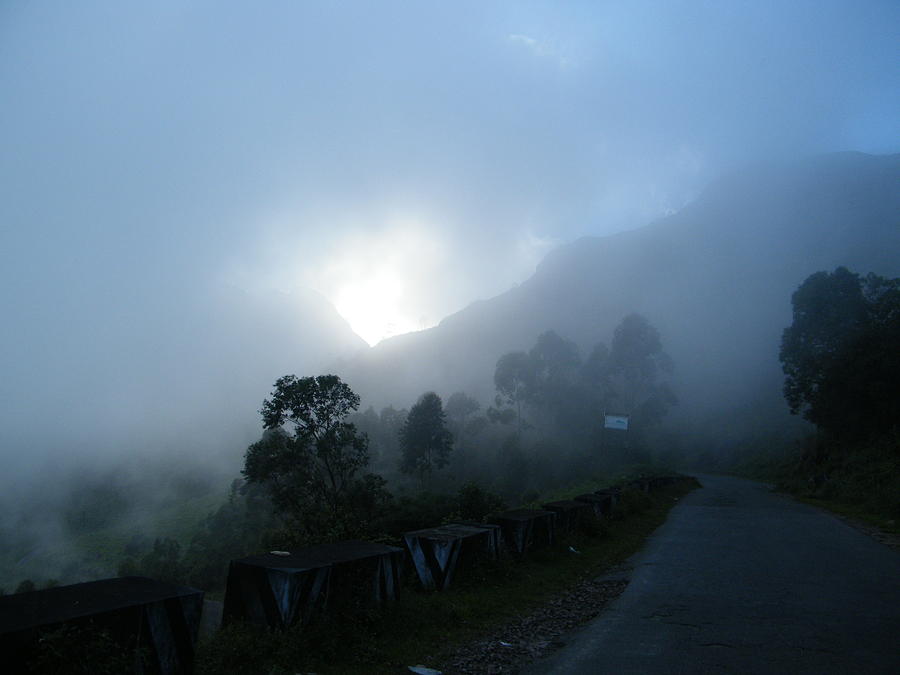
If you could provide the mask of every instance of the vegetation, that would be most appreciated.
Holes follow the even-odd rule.
[[[649,494],[626,492],[617,519],[606,522],[602,528],[576,534],[552,549],[538,551],[522,560],[484,563],[457,578],[448,590],[438,593],[417,590],[410,584],[396,601],[379,612],[372,611],[338,615],[321,623],[280,632],[267,631],[246,625],[232,625],[199,647],[197,674],[227,672],[239,674],[309,672],[355,674],[397,673],[409,665],[423,663],[441,669],[455,647],[480,636],[544,604],[586,578],[594,578],[637,551],[648,535],[661,524],[676,499],[697,485],[691,481]],[[548,499],[559,498],[562,494],[548,494]],[[570,544],[580,553],[574,554],[569,549]]]
[[[335,375],[298,378],[290,374],[277,380],[272,398],[265,400],[261,411],[265,432],[262,439],[248,448],[243,473],[249,483],[263,485],[286,524],[283,539],[289,543],[313,543],[357,537],[368,533],[372,519],[383,509],[390,497],[381,478],[372,474],[357,475],[369,464],[368,441],[345,417],[359,407],[359,397]],[[285,431],[285,424],[293,429]]]
[[[117,675],[137,671],[142,673],[148,664],[146,649],[114,635],[109,629],[99,627],[90,622],[79,624],[65,624],[55,629],[42,632],[38,642],[40,646],[28,664],[28,672],[37,675],[52,673],[56,675]]]
[[[43,552],[40,540],[16,540],[17,533],[30,528],[9,527],[0,532],[11,553],[1,561],[11,571],[24,556],[47,555],[58,561],[70,556],[73,562],[33,577],[40,588],[52,578],[67,583],[113,575],[141,575],[199,587],[215,596],[222,593],[228,561],[266,549],[281,549],[351,538],[399,543],[403,532],[454,520],[480,520],[506,507],[539,502],[560,487],[591,476],[613,475],[618,468],[649,458],[641,440],[663,410],[640,417],[655,393],[666,390],[660,378],[670,368],[657,333],[644,318],[628,316],[613,336],[612,350],[598,344],[584,362],[576,345],[551,331],[539,335],[533,348],[514,358],[503,356],[497,366],[498,399],[487,409],[466,392],[453,392],[445,405],[435,392],[425,392],[410,410],[390,406],[358,412],[359,397],[335,375],[280,377],[262,406],[262,437],[245,451],[242,479],[234,480],[226,496],[214,489],[211,476],[169,468],[164,481],[153,478],[162,472],[135,471],[147,485],[114,473],[99,474],[75,482],[61,509],[66,536],[53,538],[55,546]],[[626,393],[635,406],[635,440],[627,446],[600,425],[605,404]],[[12,590],[23,577],[8,571],[3,581]],[[155,513],[158,523],[144,520],[144,511]]]
[[[424,484],[434,471],[443,467],[448,463],[453,444],[453,436],[446,426],[446,418],[440,397],[433,392],[427,392],[420,397],[418,401],[411,409],[400,431],[400,442],[402,453],[400,468],[404,473],[417,475]]]
[[[792,414],[802,413],[805,418],[833,437],[858,438],[863,435],[885,432],[900,421],[900,279],[887,279],[871,274],[864,278],[840,266],[833,273],[817,272],[806,279],[792,296],[793,324],[784,331],[780,355],[785,375],[784,393]]]
[[[790,410],[816,425],[816,430],[795,448],[742,458],[735,468],[746,475],[773,480],[782,489],[824,507],[865,520],[885,529],[900,532],[900,381],[900,279],[887,279],[871,274],[864,278],[840,266],[833,272],[820,271],[807,278],[792,296],[793,322],[783,333],[780,356],[785,375],[784,394]]]

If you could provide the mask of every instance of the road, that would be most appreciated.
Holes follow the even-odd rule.
[[[567,646],[522,670],[522,674],[609,674],[747,673],[824,674],[900,673],[900,551],[889,548],[825,512],[773,493],[763,484],[731,477],[699,476],[703,487],[691,493],[673,508],[666,523],[649,539],[645,549],[630,560],[623,575],[631,578],[627,589],[596,618],[565,640]]]

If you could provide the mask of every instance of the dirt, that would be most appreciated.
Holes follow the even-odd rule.
[[[488,675],[516,673],[519,668],[551,651],[564,645],[561,636],[597,616],[608,603],[622,592],[627,585],[627,579],[615,579],[600,578],[581,582],[572,590],[560,596],[526,616],[518,618],[496,630],[486,638],[468,644],[458,649],[448,658],[442,671],[447,675]]]

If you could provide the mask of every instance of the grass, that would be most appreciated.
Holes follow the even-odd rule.
[[[748,458],[732,470],[739,475],[774,482],[779,490],[802,502],[875,526],[887,532],[900,533],[900,432],[895,431],[874,438],[853,442],[839,441],[821,436],[810,436],[790,452],[763,454]]]
[[[864,505],[849,503],[838,502],[831,500],[799,495],[790,495],[795,499],[802,502],[833,513],[842,516],[869,524],[887,533],[900,534],[900,522],[896,517],[890,518],[881,512],[873,512]]]
[[[419,592],[408,579],[400,598],[381,613],[357,612],[334,617],[316,624],[279,633],[241,625],[228,627],[200,646],[196,673],[277,674],[300,672],[363,674],[396,673],[420,662],[439,669],[454,647],[472,640],[548,602],[583,579],[598,576],[639,550],[647,537],[663,522],[675,499],[698,486],[692,479],[648,495],[628,493],[616,518],[606,522],[600,527],[564,542],[552,549],[536,552],[523,559],[482,565],[459,577],[448,591],[440,592]],[[581,553],[569,552],[570,543]],[[575,494],[588,491],[584,485]]]

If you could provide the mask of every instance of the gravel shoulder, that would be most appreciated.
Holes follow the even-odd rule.
[[[449,675],[489,675],[518,672],[520,667],[564,645],[559,637],[596,617],[608,603],[622,593],[629,581],[624,578],[609,579],[601,577],[596,579],[582,581],[572,590],[556,598],[541,608],[494,631],[486,638],[466,645],[455,652],[450,661],[451,665],[443,672]]]

